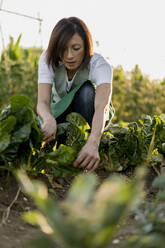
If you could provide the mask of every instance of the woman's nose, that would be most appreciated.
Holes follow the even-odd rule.
[[[71,49],[68,49],[67,52],[67,57],[68,59],[73,58],[73,54]]]

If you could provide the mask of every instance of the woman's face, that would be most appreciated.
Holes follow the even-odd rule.
[[[72,36],[72,37],[69,41],[67,45],[65,51],[64,49],[63,57],[61,58],[63,63],[67,69],[68,71],[73,72],[77,70],[81,64],[83,60],[84,56],[84,42],[80,36],[77,33]]]

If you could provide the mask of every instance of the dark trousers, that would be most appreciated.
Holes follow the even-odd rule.
[[[92,121],[94,113],[94,107],[95,93],[95,89],[93,85],[89,82],[88,81],[84,83],[76,93],[72,102],[65,112],[57,118],[56,117],[57,124],[66,122],[66,117],[69,113],[74,112],[81,114],[83,116],[90,126],[92,125]]]

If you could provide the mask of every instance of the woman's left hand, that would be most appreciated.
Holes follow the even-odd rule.
[[[81,168],[85,170],[94,171],[98,166],[100,159],[99,155],[98,146],[95,144],[91,142],[87,141],[87,142],[81,150],[78,155],[77,159],[74,161],[73,166],[79,168]]]

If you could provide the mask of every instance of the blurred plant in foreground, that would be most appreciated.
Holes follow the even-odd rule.
[[[138,221],[137,225],[138,229],[136,235],[132,236],[125,245],[124,248],[164,248],[165,246],[165,175],[161,175],[157,177],[156,177],[152,185],[155,189],[158,189],[158,192],[155,201],[151,203],[151,202],[145,204],[144,208],[142,208],[146,210],[138,210],[136,218]]]
[[[23,214],[23,218],[31,224],[40,226],[40,227],[44,234],[36,240],[31,241],[31,245],[34,247],[47,247],[51,248],[55,247],[55,243],[57,243],[58,247],[69,248],[100,248],[107,247],[119,228],[119,224],[123,222],[124,218],[130,209],[134,207],[138,203],[142,196],[142,179],[144,175],[144,170],[139,170],[134,180],[130,182],[125,182],[122,178],[114,176],[107,178],[99,187],[98,183],[97,176],[91,173],[86,174],[82,174],[76,177],[71,187],[65,200],[61,201],[51,199],[48,195],[47,188],[40,182],[30,180],[24,172],[20,170],[17,173],[17,177],[23,186],[25,192],[32,197],[38,209]]]

